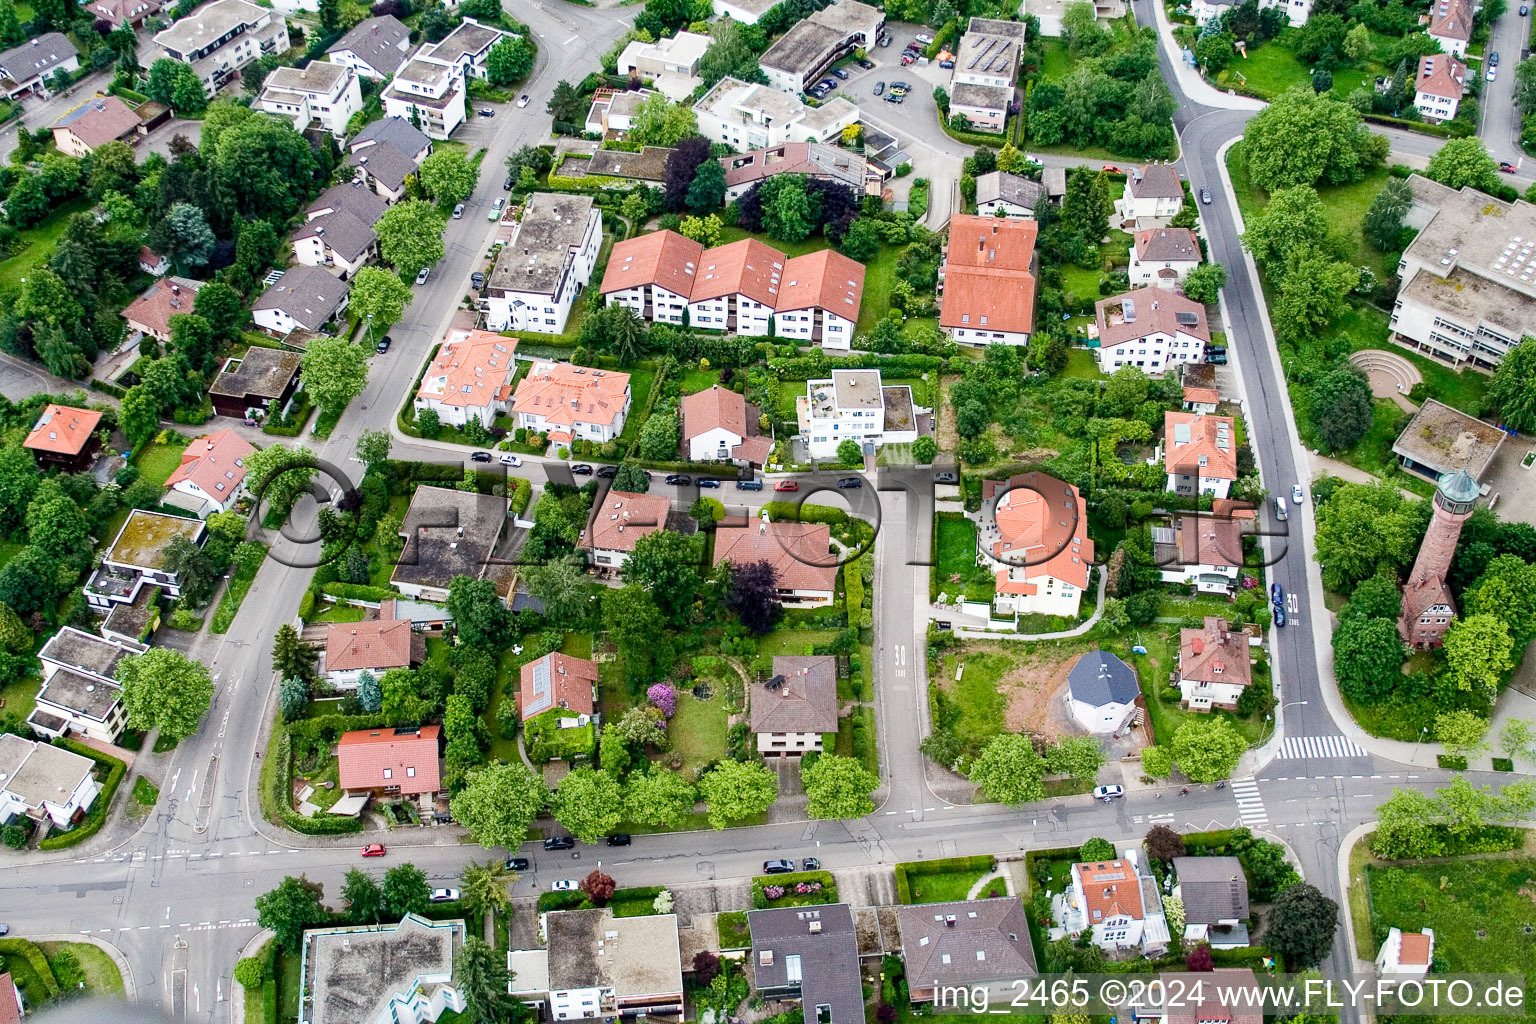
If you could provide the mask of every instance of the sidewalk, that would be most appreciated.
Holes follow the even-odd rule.
[[[1186,64],[1173,36],[1173,27],[1168,20],[1161,0],[1149,0],[1155,16],[1159,41],[1174,71],[1180,89],[1191,102],[1211,108],[1254,111],[1263,109],[1268,105],[1259,100],[1218,89],[1203,79],[1197,70]],[[1139,17],[1138,24],[1146,24]]]
[[[1100,618],[1104,609],[1107,585],[1107,573],[1101,570],[1097,590],[1095,610],[1092,615],[1077,626],[1069,630],[1032,634],[1022,634],[1015,632],[999,632],[958,627],[953,631],[957,637],[967,638],[1027,641],[1038,641],[1070,638],[1082,635],[1090,631]]]

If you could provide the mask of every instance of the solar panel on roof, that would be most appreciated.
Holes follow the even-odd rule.
[[[1193,326],[1198,324],[1199,320],[1198,314],[1191,312],[1176,312],[1176,322],[1181,325]]]

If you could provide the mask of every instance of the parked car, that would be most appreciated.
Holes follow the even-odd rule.
[[[483,272],[476,271],[471,274],[471,283],[473,288],[477,290],[483,289],[485,285],[485,276]]]
[[[1200,200],[1203,205],[1210,205],[1212,202],[1212,194],[1209,188],[1203,187],[1199,190],[1199,196]]]
[[[795,866],[793,860],[785,859],[772,859],[764,862],[763,867],[764,874],[788,873],[795,871]]]
[[[589,464],[574,464],[569,468],[573,475],[592,475],[593,469]]]
[[[462,203],[457,203],[452,212],[452,219],[461,219],[465,209],[465,205]]]
[[[375,351],[379,354],[383,354],[388,352],[392,344],[392,338],[386,335],[377,342]]]
[[[1283,496],[1276,496],[1274,499],[1274,506],[1276,518],[1281,521],[1286,521],[1288,518],[1288,512],[1286,500]]]
[[[489,452],[481,451],[474,451],[471,456],[472,461],[477,462],[489,463],[493,459]]]
[[[1112,164],[1104,164],[1101,170],[1105,173],[1116,174],[1123,173],[1121,169],[1117,166]]]
[[[631,845],[632,841],[631,835],[626,833],[616,833],[606,837],[606,845],[613,847],[626,847]]]
[[[819,859],[814,857],[808,857],[802,859],[802,870],[811,871],[820,869]]]
[[[602,467],[597,470],[597,477],[601,479],[611,479],[615,477],[617,472],[617,466],[608,465]]]
[[[859,477],[847,477],[839,479],[837,483],[838,488],[843,489],[858,489],[863,487],[863,480]]]
[[[829,90],[836,89],[837,87],[837,81],[831,78],[824,78],[817,84]]]
[[[1277,582],[1271,584],[1270,591],[1270,598],[1273,605],[1281,606],[1285,603],[1285,598],[1283,586]]]
[[[366,857],[380,857],[385,856],[386,852],[385,844],[380,843],[371,843],[361,847],[361,856]]]
[[[505,203],[503,198],[498,197],[493,202],[487,219],[491,221],[497,220],[500,216]]]
[[[415,280],[415,284],[419,286],[425,284],[429,278],[431,271],[431,267],[423,267],[419,272]]]
[[[781,480],[775,483],[774,490],[780,492],[795,492],[799,490],[799,482],[795,480]]]
[[[873,87],[872,93],[876,96],[880,96],[884,93],[885,87],[885,83],[882,81],[877,81]]]
[[[518,108],[525,108],[530,102],[530,98],[526,93],[519,96],[517,103]]]
[[[450,887],[434,888],[430,896],[431,902],[437,903],[452,902],[456,901],[460,899],[460,893],[459,889]]]
[[[877,41],[877,46],[883,48],[889,47],[891,45],[892,39],[888,34],[882,34]]]
[[[479,117],[492,117],[496,114],[493,108],[485,107],[478,108],[477,113]]]
[[[708,489],[718,489],[721,485],[721,480],[714,478],[700,478],[695,482],[699,488]]]
[[[9,928],[8,924],[0,923],[0,937],[3,937],[9,934]]]
[[[1499,169],[1502,173],[1511,174],[1517,173],[1517,167],[1512,163],[1505,161],[1501,161],[1499,164]]]
[[[504,178],[503,189],[509,192],[513,184],[513,178],[509,175]]]
[[[940,483],[953,484],[958,482],[958,477],[956,473],[949,471],[938,471],[933,474],[933,482]]]
[[[759,491],[763,490],[763,483],[761,480],[753,479],[751,480],[740,480],[736,481],[735,486],[737,490]]]
[[[955,66],[955,60],[951,58],[939,61],[939,66],[943,69],[953,69]]]
[[[873,62],[863,58],[855,59],[855,65],[861,69],[866,71],[874,69],[876,65]]]
[[[1284,627],[1286,624],[1286,614],[1283,606],[1277,605],[1273,607],[1273,622],[1276,627]]]
[[[509,871],[524,872],[530,869],[530,862],[527,858],[519,857],[513,857],[506,860],[504,864],[505,869]]]
[[[898,80],[891,83],[891,88],[905,94],[910,91],[912,87],[910,83]]]
[[[1304,491],[1300,482],[1293,484],[1292,499],[1299,508],[1304,502]]]
[[[557,836],[547,838],[542,842],[545,850],[553,851],[574,849],[575,843],[575,839],[570,836]]]
[[[1491,51],[1489,57],[1489,64],[1492,66],[1498,66],[1500,62],[1500,55],[1498,51]]]
[[[579,882],[571,879],[566,879],[562,880],[558,880],[553,883],[553,891],[570,891],[574,892],[579,890]]]
[[[899,104],[903,102],[903,97],[895,92],[891,92],[885,96],[885,102]]]
[[[1207,361],[1212,364],[1217,365],[1225,365],[1227,362],[1227,348],[1224,346],[1211,346],[1207,348]]]
[[[1486,76],[1487,81],[1492,82],[1496,80],[1497,72],[1497,66],[1490,66],[1487,71]]]
[[[1097,787],[1093,791],[1093,797],[1098,800],[1102,800],[1107,802],[1124,796],[1124,788],[1119,785],[1106,785]]]
[[[502,454],[499,461],[501,465],[512,467],[520,467],[522,463],[518,456],[510,454]]]
[[[844,81],[848,80],[850,76],[849,72],[843,68],[834,68],[831,73],[838,79]]]
[[[1521,17],[1527,16],[1529,12],[1529,8],[1528,5],[1522,5],[1519,9],[1519,13]]]
[[[903,52],[900,61],[903,66],[910,66],[916,59],[916,52],[911,50]]]
[[[665,484],[676,486],[687,486],[691,484],[692,480],[690,476],[683,474],[670,474],[665,479]]]
[[[925,33],[921,33],[915,36],[915,42],[925,47],[933,43],[933,37]]]

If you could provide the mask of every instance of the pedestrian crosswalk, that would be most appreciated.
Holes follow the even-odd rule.
[[[1302,759],[1313,760],[1353,758],[1363,758],[1368,756],[1367,752],[1357,745],[1342,736],[1325,736],[1323,737],[1288,737],[1283,740],[1279,758],[1284,759]]]
[[[1233,781],[1229,784],[1237,804],[1240,816],[1244,825],[1250,827],[1262,826],[1268,823],[1267,813],[1257,783],[1251,779]]]

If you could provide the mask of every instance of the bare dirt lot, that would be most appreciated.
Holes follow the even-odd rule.
[[[1004,720],[1008,730],[1033,732],[1049,740],[1074,732],[1066,718],[1064,696],[1069,671],[1082,656],[1081,652],[1066,653],[1055,649],[1045,649],[1018,653],[1015,658],[1015,665],[999,680],[999,690],[1005,698]]]

